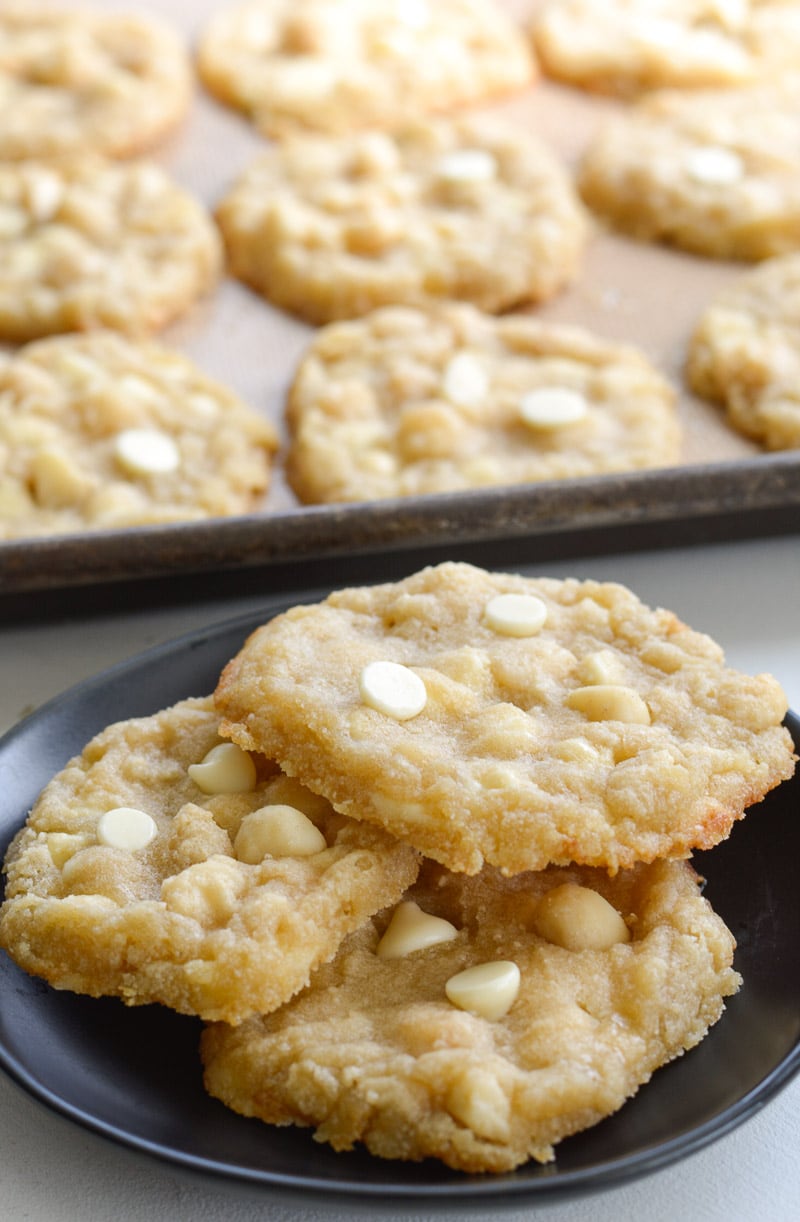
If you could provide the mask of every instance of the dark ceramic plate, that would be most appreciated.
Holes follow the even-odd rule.
[[[413,1201],[432,1207],[485,1208],[597,1190],[661,1168],[720,1137],[761,1108],[800,1069],[800,976],[796,971],[800,932],[795,863],[800,859],[799,778],[776,789],[716,850],[696,857],[697,868],[708,879],[706,894],[738,939],[737,965],[746,983],[707,1038],[694,1050],[661,1070],[617,1115],[559,1145],[557,1162],[546,1167],[531,1163],[506,1176],[461,1176],[436,1162],[396,1164],[361,1153],[337,1154],[302,1130],[276,1129],[237,1116],[203,1093],[197,1050],[200,1023],[157,1006],[129,1009],[114,1000],[96,1000],[57,991],[19,971],[5,955],[0,955],[0,1066],[37,1100],[96,1133],[185,1170],[211,1174],[275,1190],[296,1189],[308,1194]],[[3,851],[43,785],[92,735],[114,720],[147,714],[187,696],[210,693],[222,667],[252,628],[285,606],[275,598],[258,615],[227,622],[150,651],[66,692],[17,727],[0,744],[0,845]],[[790,713],[787,723],[800,742],[800,720]]]

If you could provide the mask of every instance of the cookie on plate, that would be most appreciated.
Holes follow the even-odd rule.
[[[447,562],[393,583],[337,591],[320,603],[294,608],[257,629],[223,671],[216,693],[223,738],[265,753],[341,811],[383,826],[452,870],[476,873],[486,861],[508,874],[570,862],[616,869],[663,856],[683,856],[721,841],[748,807],[794,771],[793,742],[781,722],[787,710],[786,695],[771,675],[748,676],[726,666],[721,648],[665,610],[651,610],[623,585],[486,572],[474,566]]]
[[[797,148],[800,141],[800,77],[794,75],[749,88],[699,91],[690,95],[672,90],[656,92],[601,127],[579,167],[579,186],[585,202],[598,214],[624,233],[641,240],[664,242],[709,257],[739,260],[759,260],[800,248],[800,174]]]
[[[215,285],[221,268],[221,246],[218,234],[204,207],[152,162],[110,162],[99,158],[81,156],[61,161],[0,164],[0,340],[19,342],[59,332],[108,327],[135,334],[156,331],[182,314]]]
[[[81,9],[60,11],[48,6],[19,2],[4,5],[0,17],[0,156],[2,160],[81,154],[88,150],[111,156],[130,156],[155,146],[183,121],[190,103],[193,84],[188,51],[172,28],[151,15]]]
[[[576,275],[587,236],[586,218],[566,171],[537,138],[505,123],[474,118],[420,122],[394,133],[367,132],[348,137],[301,136],[270,148],[245,171],[216,209],[232,273],[277,305],[315,324],[356,317],[384,304],[426,305],[444,298],[458,298],[491,312],[550,297]]]
[[[796,5],[780,0],[725,3],[708,0],[550,0],[531,22],[533,41],[545,73],[584,89],[628,98],[647,90],[665,87],[739,86],[796,61],[800,46],[800,16]]]
[[[151,342],[134,342],[111,331],[82,336],[64,336],[37,341],[0,358],[0,538],[9,539],[232,515],[256,509],[269,485],[272,457],[279,443],[274,427],[181,354]]]
[[[312,969],[333,955],[342,939],[376,911],[397,900],[416,875],[419,863],[413,851],[379,830],[343,817],[265,760],[220,742],[211,698],[187,699],[153,716],[118,722],[100,733],[46,786],[8,852],[6,897],[0,913],[0,944],[22,968],[57,987],[95,996],[111,995],[131,1005],[159,1002],[181,1012],[233,1023],[281,1004],[307,983]]]
[[[698,395],[723,404],[732,426],[772,450],[800,448],[800,253],[780,256],[762,263],[725,289],[705,309],[691,337],[686,368],[687,380]]]
[[[474,103],[530,85],[537,72],[525,34],[499,6],[480,0],[249,0],[215,13],[202,33],[198,50],[198,69],[205,86],[226,104],[240,109],[265,133],[273,137],[304,129],[342,134],[368,126],[395,127],[401,119]]]
[[[254,1017],[235,1029],[219,1023],[205,1028],[201,1041],[207,1090],[236,1111],[272,1123],[314,1126],[316,1138],[342,1151],[361,1141],[375,1156],[411,1160],[434,1157],[461,1171],[506,1171],[530,1159],[552,1161],[555,1143],[616,1111],[659,1067],[701,1041],[741,982],[732,966],[734,938],[700,893],[699,880],[687,862],[644,864],[610,878],[602,871],[557,868],[507,879],[490,870],[468,879],[426,865],[400,905],[375,917],[346,941],[335,959],[315,974],[309,987],[273,1015]]]
[[[679,459],[681,436],[671,386],[636,349],[602,340],[579,328],[550,324],[527,314],[486,315],[469,306],[449,303],[426,310],[388,306],[361,319],[330,324],[316,335],[300,363],[288,395],[287,416],[290,432],[286,474],[301,500],[312,502],[352,501],[509,484],[666,465]]]

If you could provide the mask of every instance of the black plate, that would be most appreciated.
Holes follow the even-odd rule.
[[[736,963],[746,982],[718,1024],[698,1047],[660,1071],[617,1115],[559,1145],[557,1161],[546,1168],[533,1163],[502,1176],[463,1176],[435,1162],[396,1164],[361,1153],[339,1154],[313,1141],[308,1131],[276,1128],[240,1118],[203,1093],[197,1050],[200,1023],[157,1006],[128,1009],[115,1000],[96,1000],[57,991],[21,972],[5,955],[0,955],[0,1066],[36,1099],[98,1134],[187,1170],[214,1174],[247,1184],[323,1194],[423,1201],[427,1207],[509,1204],[606,1188],[662,1167],[722,1136],[760,1108],[800,1069],[800,977],[796,971],[800,932],[795,866],[800,857],[799,778],[779,787],[739,825],[724,844],[694,860],[707,881],[706,894],[739,940]],[[221,669],[253,627],[284,608],[284,599],[267,602],[259,613],[192,634],[148,652],[68,691],[39,710],[0,741],[0,774],[3,778],[0,840],[3,850],[44,784],[96,732],[116,719],[147,714],[185,697],[210,693]],[[800,743],[800,720],[791,713],[786,723]]]

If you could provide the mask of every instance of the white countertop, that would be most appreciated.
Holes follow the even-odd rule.
[[[130,1153],[49,1112],[0,1073],[0,1209],[9,1222],[148,1222],[161,1217],[177,1222],[224,1218],[226,1222],[304,1222],[357,1215],[415,1219],[464,1216],[463,1209],[387,1208],[299,1196],[277,1197],[267,1190],[245,1189],[217,1180],[190,1179],[171,1166]],[[800,710],[800,536],[679,550],[592,558],[537,566],[541,572],[556,576],[591,576],[623,581],[648,603],[669,607],[694,627],[709,633],[724,646],[730,664],[748,672],[770,671],[781,680],[793,709]],[[530,1217],[599,1222],[646,1218],[651,1222],[685,1217],[693,1222],[793,1222],[800,1214],[800,1077],[754,1117],[708,1147],[673,1166],[622,1187],[562,1203],[484,1211],[513,1221]],[[259,607],[258,595],[134,608],[121,587],[118,610],[0,623],[0,730],[5,731],[21,717],[71,685],[161,641]],[[264,572],[263,593],[270,592],[269,571]],[[43,608],[53,596],[40,596]]]

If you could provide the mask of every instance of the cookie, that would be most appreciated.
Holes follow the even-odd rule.
[[[611,225],[639,240],[664,242],[712,258],[754,261],[800,249],[800,180],[797,149],[800,141],[800,79],[797,75],[747,89],[711,90],[689,95],[673,90],[655,92],[628,112],[601,127],[579,166],[579,186],[585,202]]]
[[[528,314],[489,316],[463,304],[446,304],[426,310],[387,306],[359,320],[333,323],[319,332],[304,355],[289,390],[287,413],[290,435],[286,474],[297,495],[306,502],[356,501],[543,480],[666,465],[679,459],[681,439],[673,389],[638,350],[596,338],[584,330],[547,323]]]
[[[362,1142],[375,1156],[411,1160],[433,1157],[464,1172],[507,1171],[529,1159],[552,1161],[555,1143],[616,1111],[659,1067],[701,1041],[741,982],[732,965],[734,938],[700,893],[699,880],[687,863],[674,861],[639,866],[610,878],[602,871],[557,868],[507,879],[490,870],[470,879],[426,866],[400,906],[377,916],[344,943],[336,959],[316,972],[309,987],[276,1013],[252,1018],[236,1029],[218,1023],[204,1029],[201,1041],[207,1090],[236,1111],[271,1123],[314,1126],[316,1138],[342,1151]]]
[[[800,253],[768,259],[733,283],[706,307],[690,339],[685,375],[696,394],[724,405],[730,425],[772,450],[800,448]]]
[[[159,1002],[181,1012],[233,1023],[281,1004],[308,982],[311,970],[334,954],[341,940],[374,912],[399,899],[418,871],[417,855],[381,831],[342,817],[264,760],[220,742],[210,698],[185,700],[153,716],[116,723],[99,734],[46,787],[8,850],[6,899],[0,912],[0,944],[20,966],[59,989],[116,997],[131,1005]]]
[[[541,66],[548,75],[587,90],[629,98],[648,90],[666,87],[687,88],[733,86],[751,83],[766,73],[796,64],[800,45],[800,16],[795,5],[779,0],[760,0],[756,3],[720,3],[715,0],[555,0],[536,13],[530,27]]]
[[[0,264],[4,270],[0,286],[0,339],[19,342],[61,332],[107,327],[130,333],[150,333],[174,321],[214,287],[221,270],[222,252],[218,234],[206,209],[154,163],[117,163],[92,157],[77,157],[68,161],[0,164]]]
[[[62,336],[38,341],[0,358],[0,540],[241,514],[258,507],[269,484],[272,458],[279,442],[274,429],[226,388],[206,376],[185,357],[153,342],[134,342],[110,331],[83,336]]]
[[[471,104],[526,87],[537,73],[525,34],[499,6],[479,0],[250,0],[215,13],[202,33],[198,49],[198,69],[204,85],[224,103],[241,110],[267,135],[282,137],[297,131],[320,131],[339,135],[367,127],[396,127],[401,119]]]
[[[362,133],[346,138],[302,136],[272,147],[245,171],[216,209],[232,273],[278,306],[316,324],[354,317],[388,304],[426,305],[453,297],[493,312],[550,297],[576,276],[587,236],[586,218],[565,170],[537,138],[497,120],[471,119],[422,122],[395,133]]]
[[[266,754],[341,811],[380,825],[453,870],[476,873],[486,861],[508,874],[572,862],[615,869],[665,856],[681,857],[722,840],[745,809],[794,772],[793,742],[781,722],[787,710],[786,695],[772,676],[750,677],[726,666],[721,648],[665,610],[651,610],[622,585],[491,573],[470,565],[446,562],[394,583],[336,591],[320,603],[294,608],[257,629],[223,671],[216,693],[223,737]]]
[[[66,12],[27,3],[4,5],[0,17],[0,160],[81,154],[90,150],[110,156],[131,156],[159,144],[183,121],[191,100],[193,81],[188,52],[171,27],[152,16],[76,9]]]

